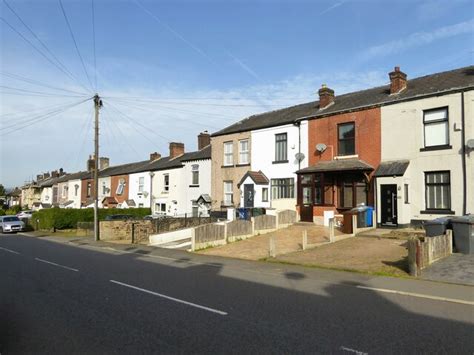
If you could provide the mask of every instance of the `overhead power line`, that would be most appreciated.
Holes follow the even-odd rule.
[[[6,0],[2,0],[5,4],[10,10],[18,19],[25,27],[30,33],[42,46],[51,56],[64,70],[71,78],[78,82],[77,78],[68,69],[47,46],[26,23],[21,17],[9,4]]]
[[[84,71],[89,83],[91,87],[91,89],[95,89],[92,83],[86,68],[85,65],[83,58],[79,50],[73,31],[68,18],[61,0],[58,0],[59,4],[70,33],[72,39],[77,53],[81,62]]]
[[[39,81],[35,80],[15,74],[14,74],[7,72],[0,72],[1,75],[20,81],[22,81],[30,84],[44,87],[56,90],[61,91],[72,93],[80,95],[89,95],[82,92],[80,92],[63,88],[43,83]]]
[[[91,0],[92,16],[92,27],[93,43],[93,47],[94,67],[94,82],[96,91],[98,91],[97,82],[97,72],[96,53],[96,43],[95,24],[95,13],[94,0]]]
[[[54,66],[63,73],[67,76],[76,81],[87,91],[89,91],[85,86],[73,77],[66,71],[60,66],[56,63],[54,62],[47,56],[36,46],[20,32],[13,26],[4,18],[0,17],[1,20],[13,31],[32,47],[43,57]]]
[[[1,88],[12,90],[15,90],[24,93],[30,93],[48,96],[52,96],[57,97],[57,96],[68,97],[84,97],[88,95],[69,95],[53,93],[44,92],[28,90],[26,89],[12,87],[8,86],[0,85],[0,89]]]

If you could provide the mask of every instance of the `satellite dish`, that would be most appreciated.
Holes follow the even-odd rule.
[[[147,197],[149,193],[146,191],[144,191],[143,194],[145,198]]]
[[[316,150],[321,153],[325,151],[327,147],[324,143],[318,143],[316,146]]]
[[[299,152],[295,154],[295,159],[300,162],[305,158],[305,155],[303,153]]]
[[[474,139],[469,139],[466,144],[469,149],[474,149]]]

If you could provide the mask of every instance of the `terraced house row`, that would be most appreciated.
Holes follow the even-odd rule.
[[[389,83],[383,86],[341,95],[325,85],[320,88],[315,101],[249,117],[210,135],[205,131],[198,136],[198,150],[187,154],[182,143],[171,143],[168,157],[153,152],[148,160],[111,167],[107,158],[100,158],[99,185],[99,202],[102,207],[115,208],[151,207],[152,212],[176,216],[187,214],[197,216],[239,207],[296,210],[301,221],[323,223],[324,219],[363,204],[375,206],[378,226],[405,226],[444,215],[474,213],[474,66],[410,79],[398,66],[388,74]],[[46,177],[38,177],[36,182],[22,188],[23,203],[38,208],[54,206],[79,208],[92,206],[93,184],[91,173],[94,163],[91,157],[87,171],[69,174],[60,171]]]

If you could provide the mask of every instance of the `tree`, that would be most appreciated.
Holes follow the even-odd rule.
[[[0,185],[0,196],[5,196],[6,191],[5,190],[4,186],[1,184]]]

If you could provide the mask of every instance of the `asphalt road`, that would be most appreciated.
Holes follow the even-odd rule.
[[[18,235],[0,235],[0,353],[64,353],[270,353],[341,353],[431,353],[470,354],[474,353],[474,307],[472,302],[459,302],[421,296],[382,292],[360,287],[362,276],[328,271],[293,271],[299,269],[233,260],[228,264],[220,259],[201,258],[180,252],[157,251],[152,257],[140,254],[73,245]],[[415,288],[429,291],[428,283],[410,281]],[[473,288],[465,287],[456,292],[472,292]],[[448,296],[451,286],[443,286]]]

